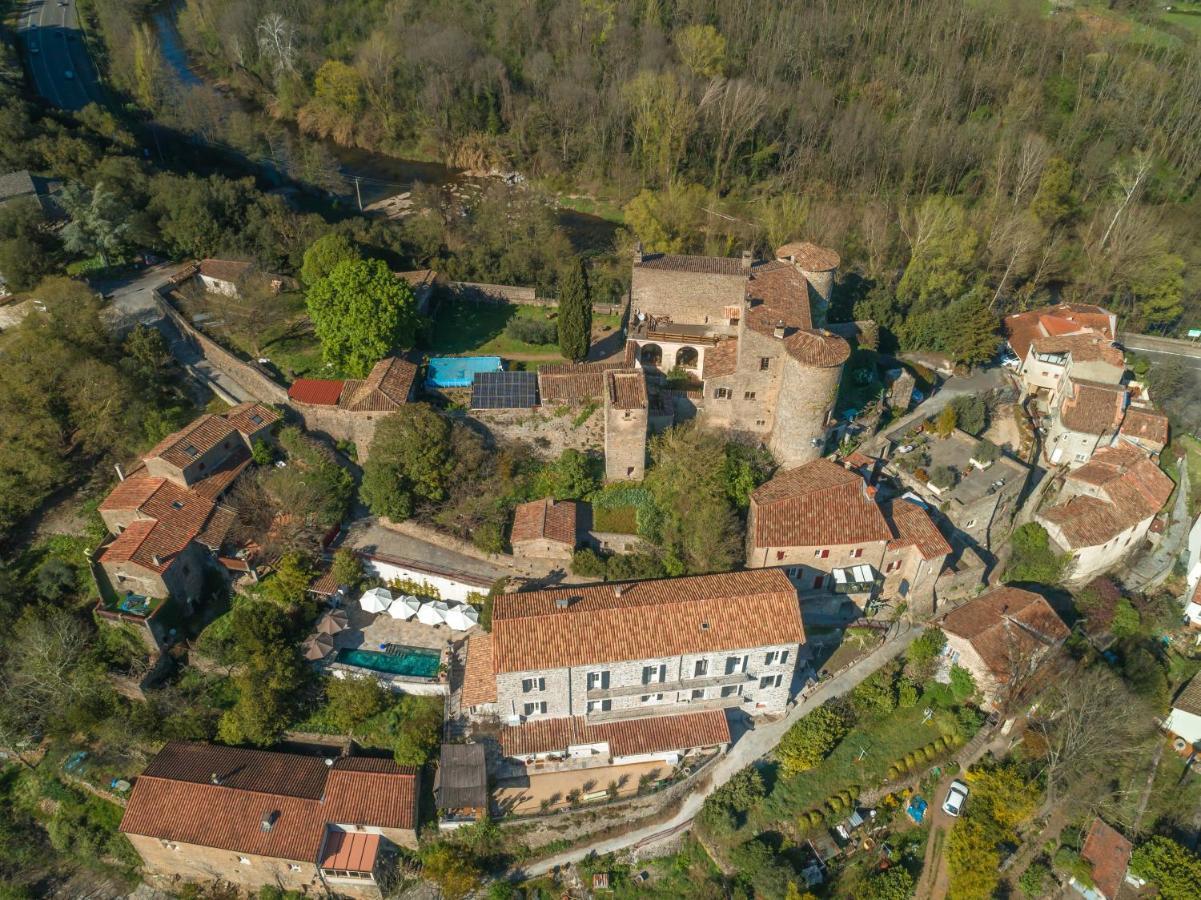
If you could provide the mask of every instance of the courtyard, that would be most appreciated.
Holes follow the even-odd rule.
[[[607,791],[611,784],[617,784],[617,797],[628,797],[637,794],[641,778],[649,776],[655,781],[670,776],[673,767],[663,762],[648,762],[627,765],[598,767],[535,774],[498,780],[493,796],[494,809],[500,814],[532,814],[544,811],[543,802],[547,802],[546,811],[569,807],[568,795],[577,789],[581,796],[581,805],[589,805],[583,798],[594,793]],[[593,803],[605,798],[595,797]]]

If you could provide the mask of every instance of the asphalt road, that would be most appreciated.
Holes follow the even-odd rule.
[[[37,91],[54,106],[69,110],[79,110],[91,103],[103,101],[103,92],[83,39],[74,0],[61,5],[58,0],[30,0],[21,11],[18,28],[22,48]]]
[[[1124,333],[1118,337],[1127,350],[1149,357],[1153,363],[1175,358],[1188,367],[1197,370],[1201,370],[1201,344],[1189,341],[1128,333]]]

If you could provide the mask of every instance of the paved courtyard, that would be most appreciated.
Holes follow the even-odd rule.
[[[568,806],[566,795],[577,788],[582,793],[606,790],[610,782],[617,781],[619,796],[630,796],[637,793],[640,778],[649,773],[656,773],[658,777],[666,777],[672,772],[672,766],[662,761],[619,766],[612,766],[529,775],[525,778],[499,780],[493,794],[493,802],[498,811],[529,814],[540,812],[542,800],[550,800],[553,809]]]
[[[419,622],[414,618],[406,621],[392,618],[388,613],[369,613],[361,609],[356,598],[345,606],[349,621],[349,627],[334,637],[335,648],[357,648],[378,650],[380,644],[390,643],[443,651],[451,640],[457,641],[479,631],[478,626],[469,631],[454,631],[445,625],[431,626]]]

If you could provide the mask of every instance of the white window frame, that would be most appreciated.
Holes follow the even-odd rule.
[[[547,701],[531,701],[523,703],[523,715],[526,717],[537,715],[546,715],[548,707]]]
[[[526,694],[546,691],[545,677],[539,676],[540,677],[522,678],[522,693]]]
[[[587,701],[586,708],[586,713],[601,712],[606,712],[611,710],[613,702],[609,699],[603,699],[601,700],[591,700]]]
[[[610,674],[609,670],[594,670],[587,673],[587,690],[604,690],[609,688],[610,680]]]

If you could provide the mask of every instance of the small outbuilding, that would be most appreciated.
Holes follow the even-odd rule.
[[[555,501],[552,497],[520,504],[516,507],[510,541],[515,555],[527,557],[570,560],[577,544],[578,504],[573,501]]]
[[[485,750],[483,744],[443,744],[434,787],[434,793],[439,816],[439,828],[452,829],[479,821],[487,815],[489,804]]]

